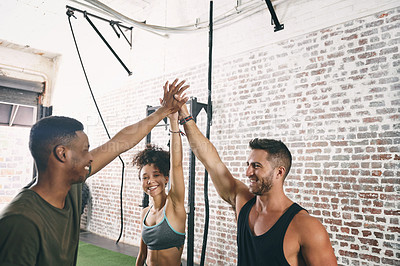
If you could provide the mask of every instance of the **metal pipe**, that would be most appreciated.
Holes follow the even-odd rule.
[[[196,158],[192,150],[190,152],[189,170],[188,199],[189,210],[187,223],[188,225],[187,251],[187,265],[191,266],[194,265],[194,227],[195,205],[195,176],[196,172],[195,168],[196,162]],[[195,110],[197,107],[197,98],[191,98],[190,111],[193,117],[195,122],[197,121],[197,111]]]
[[[89,23],[93,28],[99,36],[110,50],[120,63],[128,73],[130,75],[132,75],[132,73],[122,61],[113,49],[108,43],[106,40],[99,31],[90,19],[87,13],[85,12],[84,11],[84,16]]]
[[[66,8],[85,14],[89,15],[100,20],[102,20],[109,23],[114,22],[116,21],[109,20],[96,15],[79,9],[77,8],[76,8],[66,5]],[[119,26],[128,30],[132,30],[133,27],[130,27],[119,24]]]
[[[212,100],[211,96],[212,88],[212,59],[213,37],[213,1],[210,1],[209,36],[209,55],[208,78],[208,94],[207,113],[207,117],[206,138],[210,140],[210,128],[212,121]],[[203,266],[205,262],[205,256],[207,244],[208,231],[209,225],[209,210],[208,187],[208,172],[209,171],[205,170],[204,181],[204,191],[205,213],[205,220],[203,238],[203,245],[201,255],[201,260],[200,265]]]
[[[5,68],[9,70],[25,73],[27,74],[41,77],[43,80],[43,82],[47,82],[48,80],[48,78],[46,74],[36,71],[20,67],[17,67],[8,65],[1,63],[0,64],[0,68]]]

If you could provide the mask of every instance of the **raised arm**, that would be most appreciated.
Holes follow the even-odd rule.
[[[234,178],[220,158],[216,149],[212,143],[202,134],[193,120],[185,122],[184,126],[185,132],[192,150],[196,156],[203,164],[209,173],[215,187],[221,198],[234,207],[237,213],[243,205],[240,203],[251,198],[251,196],[246,185]],[[185,104],[184,103],[179,113],[181,118],[184,118],[190,115]]]
[[[168,115],[177,111],[187,100],[187,98],[175,97],[182,94],[183,91],[187,89],[190,85],[184,85],[185,81],[178,83],[178,79],[176,79],[172,84],[168,84],[168,80],[164,86],[164,96],[162,100],[161,107],[151,115],[132,125],[126,127],[120,131],[111,139],[104,144],[91,151],[93,158],[91,170],[91,175],[97,172],[108,164],[122,153],[130,149],[139,143],[152,129],[155,126],[164,118]]]
[[[171,188],[168,194],[171,198],[171,199],[175,204],[173,205],[180,205],[184,206],[185,188],[183,171],[182,164],[182,147],[181,136],[179,127],[178,122],[178,112],[175,113],[168,116],[170,123],[170,130],[171,134],[170,143],[170,157],[171,167],[170,174]]]

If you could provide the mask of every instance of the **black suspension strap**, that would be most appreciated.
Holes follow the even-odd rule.
[[[86,80],[88,85],[89,90],[98,113],[101,120],[104,128],[109,139],[111,139],[110,135],[107,128],[101,113],[94,95],[87,75],[80,53],[75,36],[72,25],[71,20],[71,16],[75,17],[74,14],[73,10],[69,9],[68,9],[66,13],[67,14],[70,27],[72,35],[77,52],[80,61],[84,74]],[[123,206],[122,197],[124,178],[125,163],[124,162],[120,156],[118,156],[122,164],[122,176],[121,180],[120,197],[121,222],[120,229],[120,233],[116,243],[118,243],[122,235],[123,229]]]

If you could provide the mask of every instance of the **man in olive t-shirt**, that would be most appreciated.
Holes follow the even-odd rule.
[[[93,150],[89,151],[89,143],[87,135],[83,131],[83,125],[78,121],[72,118],[57,116],[43,118],[33,125],[30,134],[29,147],[35,162],[38,171],[37,182],[31,186],[21,191],[0,215],[0,265],[49,265],[53,266],[66,265],[75,265],[77,258],[77,249],[79,241],[80,215],[82,184],[86,178],[100,170],[122,153],[132,148],[144,138],[151,130],[157,124],[168,115],[177,111],[189,99],[180,95],[189,87],[183,80],[178,84],[177,78],[173,83],[164,85],[164,96],[159,109],[149,116],[135,124],[126,127],[104,144]]]
[[[6,208],[0,218],[0,228],[5,229],[0,231],[0,238],[8,248],[0,248],[0,255],[1,261],[12,262],[19,265],[32,265],[32,261],[39,265],[76,265],[80,225],[80,213],[82,184],[76,184],[71,186],[71,188],[65,200],[65,207],[61,209],[56,208],[41,198],[35,191],[28,189],[23,189]]]

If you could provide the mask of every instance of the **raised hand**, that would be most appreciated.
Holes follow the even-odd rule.
[[[178,79],[175,79],[173,83],[169,84],[168,80],[163,87],[164,91],[164,94],[163,99],[160,99],[161,108],[162,107],[166,108],[168,110],[169,114],[177,112],[181,107],[183,105],[188,101],[188,97],[185,96],[185,94],[181,94],[190,86],[188,85],[184,85],[185,81],[184,80],[178,83]]]
[[[176,113],[172,113],[167,116],[170,120],[171,121],[177,121],[178,119],[178,112],[174,112]]]
[[[186,104],[183,104],[178,112],[179,116],[178,115],[178,119],[182,119],[190,115],[190,112],[189,112]]]

